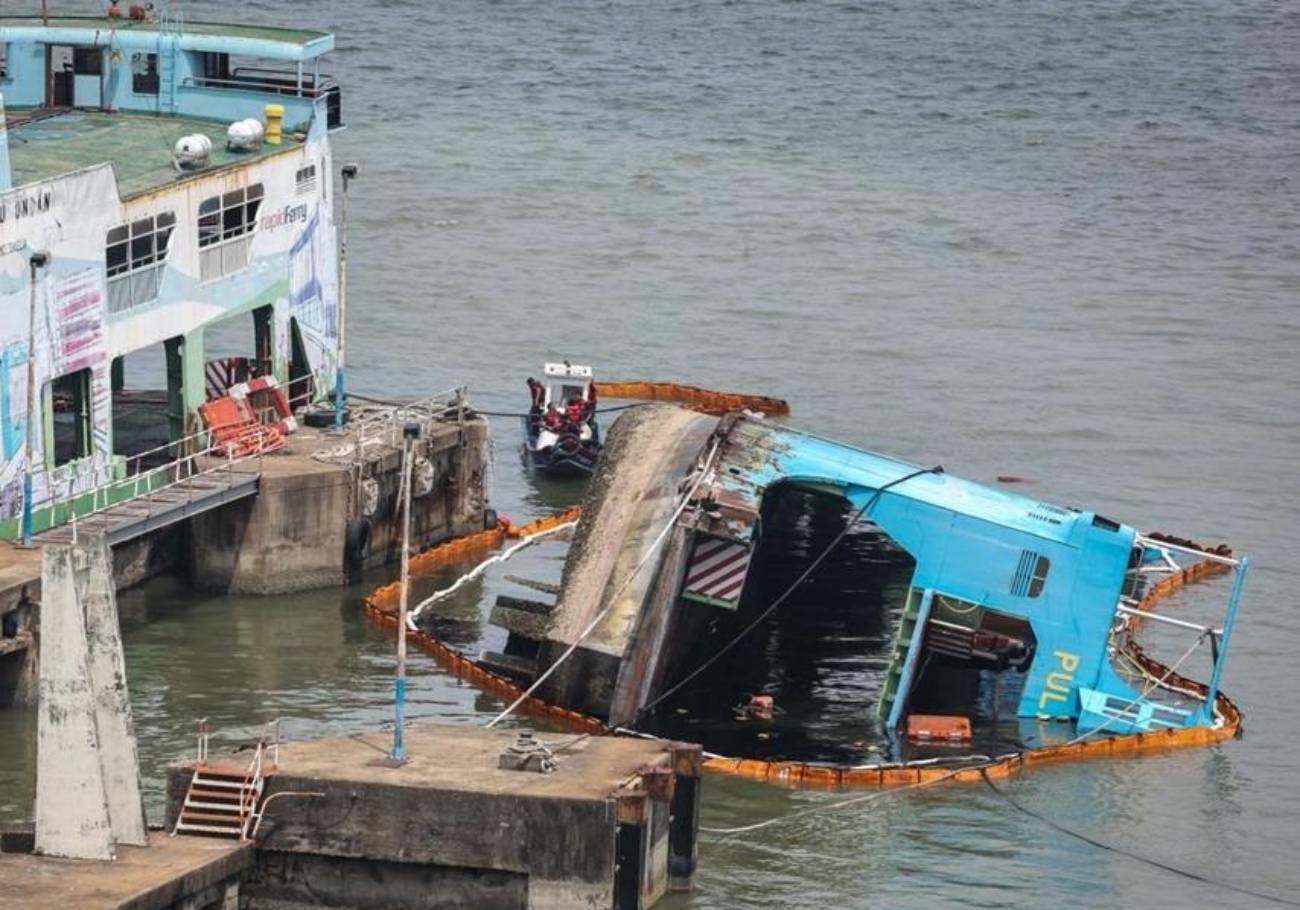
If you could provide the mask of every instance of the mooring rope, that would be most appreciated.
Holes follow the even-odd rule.
[[[1189,870],[1106,843],[1065,825],[1019,802],[1007,792],[996,786],[988,776],[985,769],[980,769],[984,782],[991,791],[1022,814],[1035,819],[1061,833],[1099,849],[1119,855],[1197,882],[1210,885],[1265,901],[1287,906],[1300,907],[1300,901],[1259,891],[1217,879]]]

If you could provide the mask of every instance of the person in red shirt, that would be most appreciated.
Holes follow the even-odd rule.
[[[563,422],[563,418],[553,401],[548,406],[544,418],[544,424],[547,429],[557,432],[562,429]]]
[[[573,431],[577,432],[585,421],[585,409],[581,399],[575,397],[571,398],[567,406],[566,415],[568,423]]]

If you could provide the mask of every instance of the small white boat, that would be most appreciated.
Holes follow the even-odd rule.
[[[531,397],[530,412],[523,418],[525,438],[522,454],[525,464],[540,473],[557,477],[586,477],[594,471],[601,448],[599,427],[595,418],[596,397],[591,366],[545,362],[542,382],[530,377],[528,381]]]

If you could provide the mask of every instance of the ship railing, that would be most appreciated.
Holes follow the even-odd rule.
[[[1248,558],[1234,556],[1225,551],[1206,550],[1185,543],[1139,534],[1134,539],[1134,554],[1116,610],[1122,627],[1139,622],[1151,621],[1188,632],[1196,632],[1194,647],[1208,640],[1213,668],[1204,698],[1203,719],[1211,723],[1232,631],[1239,611],[1241,595],[1249,564]],[[1233,576],[1221,625],[1189,621],[1143,609],[1144,598],[1158,586],[1179,583],[1175,576],[1191,572],[1225,574]]]
[[[466,387],[460,386],[409,402],[394,403],[366,410],[348,424],[356,434],[358,447],[380,443],[396,447],[401,446],[403,425],[409,422],[416,422],[422,425],[454,417],[457,421],[462,420],[469,406]]]
[[[258,67],[237,67],[231,74],[224,76],[187,76],[181,83],[181,87],[252,92],[262,94],[309,99],[326,98],[327,128],[334,129],[342,126],[341,101],[341,86],[332,76],[298,69],[278,69]]]
[[[240,67],[227,77],[204,76],[189,76],[183,80],[182,85],[201,88],[228,88],[299,97],[314,98],[338,89],[338,84],[329,76],[318,77],[305,73],[300,84],[296,71],[249,68]]]
[[[127,456],[125,474],[118,475],[119,462],[104,464],[88,462],[63,476],[52,477],[49,492],[32,503],[33,511],[69,506],[69,516],[57,525],[70,524],[75,538],[79,528],[98,516],[103,519],[103,530],[107,531],[108,521],[104,513],[125,501],[143,501],[147,508],[140,518],[152,518],[154,501],[162,493],[182,487],[186,489],[186,501],[193,501],[196,480],[205,477],[225,476],[228,480],[234,473],[250,473],[247,466],[256,461],[255,473],[260,473],[262,451],[236,456],[228,449],[221,453],[219,445],[211,442],[210,432],[224,427],[213,427]],[[87,511],[77,511],[74,503],[88,499],[91,504]],[[160,455],[171,456],[170,460],[150,466]]]

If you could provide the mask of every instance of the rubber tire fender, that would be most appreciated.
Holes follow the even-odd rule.
[[[350,520],[345,529],[345,556],[347,563],[350,567],[359,568],[364,565],[365,560],[369,554],[373,531],[373,524],[370,518],[363,515]]]

